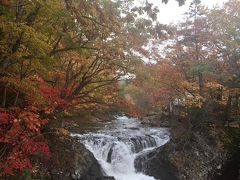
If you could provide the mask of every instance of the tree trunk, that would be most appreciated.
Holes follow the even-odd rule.
[[[5,86],[4,89],[2,103],[2,107],[5,107],[6,105],[7,91],[7,86]]]
[[[234,105],[233,106],[234,110],[238,110],[239,106],[239,94],[236,94],[235,97]]]
[[[25,0],[18,0],[16,6],[16,22],[20,22],[21,20],[21,19],[23,12],[24,8],[24,4]]]
[[[227,109],[230,109],[231,107],[231,103],[232,105],[231,101],[232,103],[232,96],[230,95],[228,96],[227,105]]]
[[[204,86],[203,75],[200,71],[198,74],[199,84],[199,93],[203,98],[204,96],[204,89],[203,91]]]
[[[18,90],[14,101],[14,102],[13,106],[16,107],[19,96],[19,92]]]
[[[231,113],[232,105],[232,97],[230,94],[228,97],[226,108],[226,118],[229,119]]]

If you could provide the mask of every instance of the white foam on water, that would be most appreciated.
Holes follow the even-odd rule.
[[[163,145],[169,141],[169,134],[167,130],[162,128],[149,128],[139,127],[135,129],[121,129],[105,130],[99,131],[95,133],[81,134],[72,134],[72,136],[77,136],[80,142],[84,144],[87,149],[92,152],[95,157],[98,161],[106,175],[113,176],[117,180],[155,180],[155,178],[144,174],[140,172],[136,172],[136,170],[134,166],[134,162],[137,156],[141,154],[154,149]],[[123,121],[127,123],[127,117],[122,117],[118,119],[122,122]]]

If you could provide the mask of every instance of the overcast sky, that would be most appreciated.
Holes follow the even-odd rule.
[[[160,11],[158,18],[161,23],[165,23],[167,24],[172,23],[176,23],[183,18],[182,14],[183,14],[187,11],[192,0],[186,0],[186,2],[184,6],[179,7],[178,2],[174,0],[169,0],[168,4],[162,4],[161,1],[163,0],[150,0],[148,1],[159,7]],[[207,6],[210,8],[217,5],[222,5],[223,3],[229,1],[227,0],[202,0],[202,4]]]

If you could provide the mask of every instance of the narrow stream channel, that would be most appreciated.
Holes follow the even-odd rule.
[[[136,172],[134,161],[137,156],[148,151],[154,150],[156,148],[161,146],[169,141],[169,133],[167,129],[161,128],[146,127],[140,124],[138,120],[133,118],[129,118],[125,116],[118,116],[113,121],[106,123],[102,123],[98,131],[79,134],[73,134],[73,136],[77,136],[80,142],[84,144],[87,149],[91,151],[102,167],[107,176],[113,176],[117,180],[154,180],[156,178],[145,175],[140,172]]]

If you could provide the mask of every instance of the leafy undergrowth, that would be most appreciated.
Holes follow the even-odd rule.
[[[48,158],[50,155],[50,151],[48,147],[47,143],[45,143],[42,135],[40,131],[41,126],[45,125],[47,122],[47,120],[41,119],[37,113],[35,107],[28,107],[25,109],[16,108],[5,110],[7,109],[0,109],[0,131],[1,133],[0,138],[1,154],[0,165],[1,171],[1,175],[8,174],[12,175],[18,171],[22,171],[26,168],[32,170],[32,164],[30,158],[33,155],[41,154],[43,158]]]
[[[42,97],[42,101],[35,102],[29,95],[24,96],[27,101],[24,107],[16,107],[0,108],[0,176],[6,177],[18,174],[27,170],[33,173],[34,169],[34,165],[33,161],[37,159],[44,161],[48,160],[51,154],[48,144],[44,141],[44,134],[42,130],[48,123],[50,117],[57,111],[64,109],[70,104],[66,101],[60,98],[60,93],[58,89],[50,87],[45,85],[46,86],[40,86],[37,90]]]

